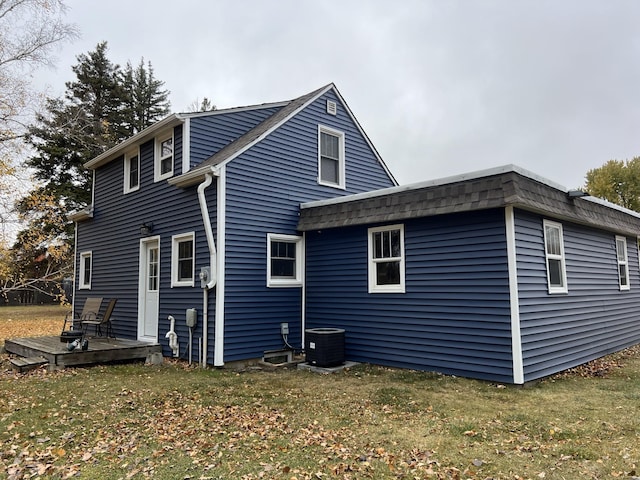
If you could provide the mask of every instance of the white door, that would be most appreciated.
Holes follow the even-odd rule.
[[[157,342],[158,334],[159,292],[159,283],[160,263],[159,240],[156,238],[144,240],[141,243],[139,288],[138,339],[142,341]]]

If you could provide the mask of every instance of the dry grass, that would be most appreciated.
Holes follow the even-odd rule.
[[[4,344],[4,339],[11,338],[51,335],[59,334],[62,329],[65,315],[71,308],[67,306],[51,305],[45,306],[30,306],[8,307],[0,307],[0,344]]]
[[[636,350],[628,350],[593,365],[522,388],[420,372],[361,366],[339,374],[325,376],[293,370],[231,372],[226,370],[198,369],[170,361],[156,368],[139,364],[104,366],[53,373],[42,370],[19,376],[6,369],[6,358],[0,376],[0,465],[7,478],[158,479],[464,479],[591,479],[634,478],[640,457],[640,358]]]

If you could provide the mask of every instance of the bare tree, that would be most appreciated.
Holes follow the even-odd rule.
[[[12,224],[19,221],[13,206],[17,195],[22,194],[28,182],[24,170],[16,167],[25,145],[22,141],[34,113],[40,109],[41,97],[33,87],[31,82],[33,73],[39,68],[53,66],[53,50],[57,44],[74,38],[79,34],[76,27],[63,21],[66,8],[62,0],[0,0],[0,274],[6,274],[8,242],[13,233]],[[3,283],[7,276],[2,276]]]
[[[78,33],[75,26],[65,23],[63,19],[66,8],[62,0],[0,0],[0,142],[14,139],[22,133],[25,126],[25,116],[30,113],[29,109],[36,97],[30,85],[31,74],[38,68],[44,66],[52,66],[52,50],[56,44],[76,37]]]

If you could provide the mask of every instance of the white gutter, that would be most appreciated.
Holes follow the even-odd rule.
[[[203,343],[201,364],[205,368],[207,364],[208,348],[208,334],[209,330],[208,325],[208,291],[216,285],[217,263],[216,247],[206,200],[205,191],[213,182],[213,176],[215,172],[205,174],[205,180],[199,185],[197,190],[199,202],[203,219],[203,223],[208,245],[210,258],[209,270],[210,274],[204,289],[203,296]]]

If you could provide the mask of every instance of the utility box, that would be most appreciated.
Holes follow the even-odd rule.
[[[334,367],[344,364],[345,358],[345,330],[337,328],[314,328],[305,330],[305,350],[307,363],[319,367]]]

